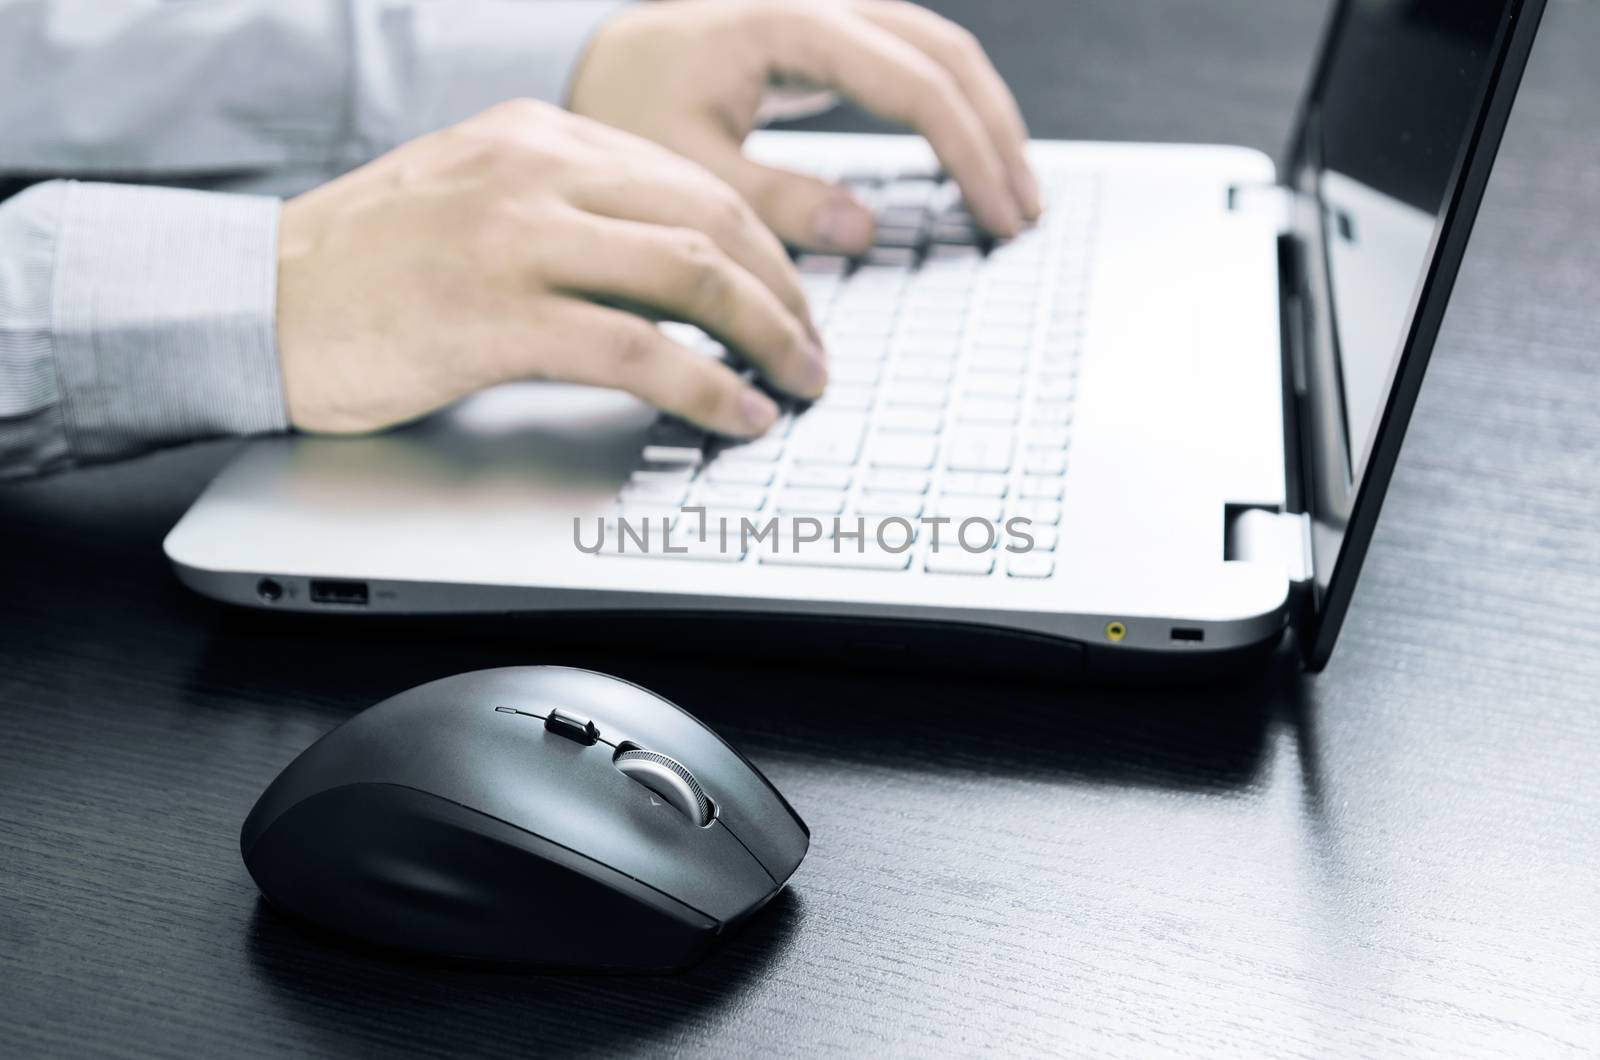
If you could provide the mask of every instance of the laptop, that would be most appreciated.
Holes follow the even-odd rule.
[[[1543,0],[1368,0],[1335,5],[1283,165],[1241,147],[1039,141],[1029,145],[1048,207],[1040,224],[1003,245],[986,244],[922,140],[912,137],[761,131],[748,142],[754,157],[850,183],[880,214],[879,246],[858,261],[799,253],[796,260],[830,350],[831,386],[817,403],[790,409],[770,435],[745,443],[710,437],[615,392],[539,382],[496,387],[402,430],[366,438],[279,437],[251,443],[171,530],[164,547],[181,581],[202,594],[249,608],[356,615],[533,614],[562,621],[635,619],[686,629],[769,630],[776,620],[809,626],[808,651],[865,643],[911,646],[960,663],[1020,651],[1066,673],[1184,672],[1272,649],[1292,627],[1306,668],[1325,665],[1348,605],[1541,13]],[[711,356],[731,356],[704,333],[667,323]]]

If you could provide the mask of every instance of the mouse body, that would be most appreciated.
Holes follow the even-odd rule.
[[[693,963],[719,934],[757,910],[781,889],[809,849],[806,825],[760,771],[707,727],[668,701],[634,684],[589,671],[559,667],[515,667],[474,672],[434,681],[392,697],[351,718],[300,754],[265,791],[242,826],[241,851],[249,872],[273,907],[335,934],[388,950],[468,961],[627,970],[672,970]]]

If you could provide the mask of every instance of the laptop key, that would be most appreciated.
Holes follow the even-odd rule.
[[[971,362],[976,370],[995,375],[1012,377],[1019,382],[1028,374],[1029,362],[1026,357],[1018,355],[999,355],[989,351],[975,350],[972,356]]]
[[[887,358],[889,351],[889,345],[887,340],[871,337],[847,336],[833,340],[829,345],[828,353],[829,363],[835,363],[845,361],[862,361],[881,362]]]
[[[965,429],[953,435],[947,443],[945,453],[945,465],[949,470],[1003,472],[1009,471],[1011,464],[1012,438],[1009,431],[985,429]]]
[[[893,333],[895,326],[895,318],[892,312],[880,313],[851,312],[844,314],[836,313],[829,323],[828,330],[839,338],[852,337],[866,337],[879,338],[886,337]]]
[[[876,399],[876,391],[869,385],[854,385],[834,382],[811,407],[816,412],[840,412],[863,411],[871,408]]]
[[[931,574],[949,574],[973,576],[983,576],[991,573],[995,565],[995,558],[990,552],[968,553],[957,545],[952,548],[942,548],[928,553],[924,562],[924,570]]]
[[[642,459],[646,462],[656,464],[678,464],[694,466],[703,460],[703,451],[700,447],[648,444],[643,449]]]
[[[792,467],[786,475],[786,484],[791,487],[818,487],[841,491],[849,486],[853,476],[852,468],[819,464]]]
[[[667,464],[635,469],[630,475],[629,484],[638,484],[646,488],[659,484],[673,485],[687,483],[692,479],[695,469],[693,465],[675,465]]]
[[[740,509],[758,512],[766,503],[767,491],[759,486],[747,486],[705,483],[700,485],[693,493],[692,503],[697,506]]]
[[[1071,422],[1073,417],[1073,407],[1070,402],[1050,401],[1036,401],[1033,406],[1031,414],[1032,422],[1038,425],[1063,425]]]
[[[963,495],[993,498],[1001,498],[1006,495],[1008,486],[1007,478],[1004,474],[971,472],[947,472],[942,480],[942,493],[950,495]]]
[[[902,357],[914,357],[947,360],[952,359],[959,359],[962,347],[959,325],[948,332],[926,332],[908,333],[902,338],[900,349]]]
[[[948,401],[948,385],[943,383],[896,381],[891,384],[886,393],[886,402],[891,406],[903,407],[942,408]]]
[[[889,469],[873,469],[866,474],[865,489],[870,491],[921,494],[926,492],[930,483],[930,477],[924,472]]]
[[[1038,579],[1050,577],[1054,571],[1055,561],[1052,555],[1040,551],[1011,555],[1007,562],[1007,572],[1009,576],[1019,578]]]
[[[1025,457],[1023,471],[1028,475],[1048,475],[1059,476],[1065,473],[1067,463],[1065,455],[1058,451],[1030,448]]]
[[[894,215],[898,212],[910,211],[919,216],[926,216],[939,193],[940,185],[933,180],[923,179],[901,178],[884,185],[881,190],[884,216]]]
[[[791,444],[794,461],[798,463],[854,464],[859,456],[867,422],[864,416],[845,414],[816,415],[806,416],[797,428]]]
[[[924,227],[920,224],[887,224],[880,222],[874,236],[875,246],[881,248],[891,247],[896,248],[914,248],[920,245],[924,238]]]
[[[1060,451],[1069,448],[1070,432],[1064,427],[1042,427],[1036,426],[1029,429],[1024,438],[1025,445],[1029,450]]]
[[[1033,345],[1033,339],[1029,328],[985,326],[981,325],[975,336],[974,345],[980,353],[987,355],[1024,355]]]
[[[946,339],[948,341],[957,342],[966,325],[966,317],[964,312],[920,311],[916,315],[906,320],[903,326],[906,332],[918,339],[930,337]]]
[[[797,463],[809,463],[851,465],[857,461],[861,447],[860,434],[852,436],[826,436],[813,439],[803,446],[797,447],[794,458]]]
[[[979,397],[1010,398],[1018,398],[1023,393],[1024,380],[1012,375],[983,372],[973,372],[967,376],[962,385],[963,394]]]
[[[688,482],[630,482],[619,491],[618,498],[623,503],[646,502],[657,506],[668,507],[681,504],[688,494]]]
[[[1063,482],[1058,476],[1038,476],[1024,475],[1020,489],[1020,497],[1032,499],[1060,500],[1063,492]]]
[[[1026,534],[1032,541],[1031,552],[1053,553],[1056,549],[1060,533],[1056,527],[1042,525],[1026,524],[1018,526],[1018,531]],[[1018,539],[1015,543],[1022,543]]]
[[[909,519],[920,516],[923,509],[923,500],[921,494],[907,493],[886,493],[862,492],[854,506],[856,512],[862,515],[881,516],[898,516]]]
[[[784,446],[784,438],[763,437],[751,441],[727,445],[716,456],[717,461],[773,463],[781,458]]]
[[[867,261],[869,265],[878,266],[890,266],[908,269],[915,261],[915,251],[908,247],[898,247],[876,246],[867,254]]]
[[[865,385],[874,384],[880,379],[881,369],[875,360],[843,360],[832,362],[829,366],[829,377],[842,383]]]
[[[1061,513],[1060,502],[1036,499],[1019,499],[1012,502],[1009,515],[1026,518],[1031,522],[1043,526],[1054,526],[1059,524]]]
[[[624,503],[602,516],[602,524],[606,534],[615,534],[622,523],[628,523],[635,532],[642,534],[654,531],[663,525],[674,526],[682,516],[680,508],[641,503]],[[590,528],[588,520],[584,519],[579,527],[586,535]]]
[[[715,484],[762,486],[770,486],[775,476],[775,468],[769,464],[748,462],[729,462],[715,461],[708,466],[704,473],[704,480]]]
[[[902,360],[895,366],[894,378],[897,385],[903,382],[948,382],[954,374],[954,362],[937,359],[916,358]]]
[[[932,243],[975,248],[981,237],[976,225],[968,221],[941,219],[934,222],[928,234]]]
[[[938,449],[936,441],[912,435],[882,435],[874,443],[871,461],[872,466],[882,468],[932,469]]]
[[[951,535],[965,520],[974,519],[986,521],[999,527],[1002,509],[1001,500],[961,495],[940,496],[934,506],[935,514],[950,519],[950,531]],[[969,542],[976,544],[983,536],[975,529],[969,532]]]
[[[843,490],[833,490],[798,487],[788,487],[780,493],[777,502],[777,511],[788,514],[836,515],[843,511],[845,496]]]
[[[967,398],[963,401],[957,413],[957,419],[962,422],[979,423],[1016,423],[1021,417],[1021,408],[1019,402],[1002,399]]]
[[[943,417],[941,412],[914,408],[890,408],[874,418],[874,423],[880,431],[914,434],[933,435],[938,434],[942,426]]]

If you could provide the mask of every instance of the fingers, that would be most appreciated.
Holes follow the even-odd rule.
[[[1042,211],[1038,185],[1024,154],[1028,135],[1017,102],[975,38],[965,29],[917,5],[892,1],[861,4],[857,9],[860,15],[920,48],[954,76],[980,118],[991,142],[1003,160],[1014,196],[1027,220],[1036,220]]]
[[[898,36],[852,13],[858,9],[821,6],[813,9],[782,9],[782,30],[769,35],[769,45],[780,74],[839,89],[858,104],[888,120],[911,126],[926,138],[949,173],[958,182],[975,217],[988,231],[1007,238],[1021,230],[1023,213],[1013,193],[1005,164],[980,118],[954,75],[925,53]]]
[[[561,378],[569,381],[624,390],[666,412],[718,433],[736,437],[754,437],[767,431],[780,415],[775,403],[720,362],[671,341],[657,326],[627,311],[580,301],[567,301],[547,328],[576,353],[562,368]]]
[[[700,165],[640,137],[592,122],[583,122],[583,135],[603,139],[607,147],[623,150],[627,164],[611,163],[607,177],[586,180],[572,192],[572,203],[585,211],[619,219],[700,230],[712,237],[721,249],[757,278],[817,337],[800,279],[782,244],[742,196]]]
[[[561,242],[583,247],[583,253],[564,255],[546,265],[556,284],[567,291],[647,308],[663,316],[695,324],[741,353],[776,386],[799,397],[817,398],[826,386],[827,372],[822,349],[798,318],[758,279],[702,231],[590,215],[573,219],[574,232]]]
[[[763,221],[787,245],[848,256],[864,254],[871,248],[877,224],[870,210],[844,187],[808,176],[764,165],[745,157],[734,144],[726,144],[714,149],[713,169],[748,201]]]

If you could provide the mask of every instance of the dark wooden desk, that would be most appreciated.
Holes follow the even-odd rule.
[[[1600,1051],[1600,361],[1600,7],[1556,0],[1547,19],[1343,642],[1326,674],[1302,680],[1288,659],[1237,687],[1196,691],[1071,690],[697,662],[692,631],[681,631],[681,661],[595,648],[575,655],[534,643],[257,621],[191,598],[168,576],[158,542],[232,447],[213,445],[0,491],[0,1046],[6,1055],[532,1055],[545,1052],[886,1053],[1521,1056]],[[645,682],[697,711],[758,759],[813,825],[815,845],[789,892],[732,943],[684,977],[625,979],[478,974],[396,965],[315,944],[262,909],[236,852],[237,827],[261,787],[312,738],[370,702],[425,678],[489,664],[574,658]],[[1213,140],[1279,147],[1320,20],[1321,3],[1269,0],[1223,4],[1008,2],[971,5],[968,18],[1013,77],[1040,136]]]

